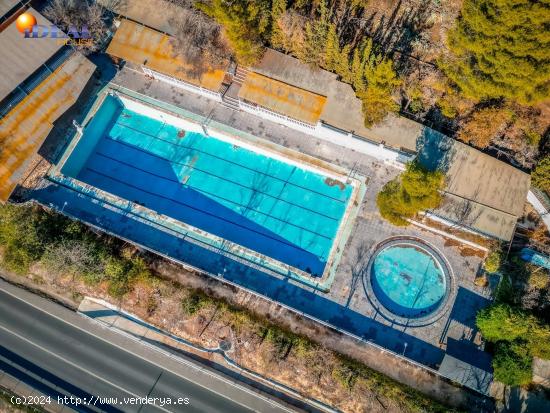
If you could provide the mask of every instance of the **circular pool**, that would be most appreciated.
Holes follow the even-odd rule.
[[[380,246],[371,260],[369,275],[370,286],[376,299],[386,310],[399,317],[408,318],[424,318],[431,315],[442,307],[449,293],[451,279],[448,268],[443,259],[434,249],[419,240],[405,239],[393,239]]]

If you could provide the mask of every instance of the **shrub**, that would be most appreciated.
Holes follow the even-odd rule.
[[[187,296],[182,300],[182,309],[184,313],[188,316],[194,315],[203,309],[211,307],[215,304],[212,299],[203,293],[199,291],[193,291]]]
[[[104,276],[102,258],[93,244],[85,241],[67,239],[63,239],[57,243],[48,245],[44,254],[41,260],[47,270],[60,275],[64,274],[83,277],[86,282],[91,283],[99,282]]]
[[[515,386],[520,385],[525,385],[530,383],[532,379],[532,357],[526,349],[526,345],[520,342],[514,343],[504,342],[500,342],[496,344],[496,349],[493,361],[494,375],[495,379],[507,385]]]
[[[545,288],[548,284],[550,276],[549,275],[546,271],[542,270],[541,271],[539,267],[539,270],[532,271],[529,276],[528,283],[530,288],[537,289],[541,290]]]
[[[4,246],[3,262],[4,266],[9,270],[19,273],[27,272],[30,265],[41,255],[43,246],[36,230],[33,226],[28,224],[32,222],[32,217],[29,209],[17,208],[7,205],[1,208],[0,217],[0,245]]]
[[[333,368],[332,373],[332,377],[344,388],[351,391],[355,386],[360,376],[358,368],[356,363],[351,360],[344,358],[340,358]]]
[[[495,249],[490,252],[487,257],[484,263],[484,270],[490,273],[494,273],[496,272],[500,269],[501,261],[502,252],[499,249]]]

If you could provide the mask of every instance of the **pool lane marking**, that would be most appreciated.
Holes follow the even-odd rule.
[[[144,152],[147,154],[167,161],[171,163],[183,166],[217,178],[242,187],[251,191],[260,193],[266,196],[298,208],[305,210],[333,221],[339,222],[342,218],[335,218],[312,209],[289,201],[268,193],[257,190],[238,182],[210,173],[205,170],[190,165],[175,161],[170,160],[148,152]],[[95,154],[121,164],[165,180],[176,183],[183,183],[178,180],[172,179],[152,172],[123,161],[104,153],[97,151]],[[244,205],[232,200],[202,189],[189,185],[188,186],[198,191],[232,203],[244,207]],[[281,194],[286,185],[286,181],[281,189]],[[256,211],[262,214],[267,214],[260,211]],[[91,170],[93,168],[86,168]]]
[[[169,144],[179,147],[197,151],[201,153],[215,158],[227,163],[230,163],[259,174],[265,175],[277,180],[284,182],[284,179],[253,168],[251,168],[237,162],[231,161],[206,151],[185,145],[181,145],[140,130],[116,121],[115,124],[121,126],[121,127],[130,129],[138,133]],[[303,186],[298,184],[289,182],[289,184],[300,188],[310,192],[316,193],[321,196],[329,198],[341,203],[347,203],[349,200],[343,200]],[[105,138],[123,144],[134,147],[134,146],[126,142],[117,140],[107,135]],[[266,158],[273,159],[289,166],[297,166],[271,158],[267,155],[257,154]],[[327,178],[321,173],[307,171],[312,174]],[[144,149],[138,148],[140,150]]]
[[[107,178],[126,186],[137,190],[175,203],[187,207],[196,211],[231,224],[274,240],[281,243],[289,245],[297,249],[302,250],[311,254],[316,255],[308,251],[291,243],[278,240],[273,237],[248,227],[206,211],[200,209],[193,206],[163,195],[157,194],[147,190],[126,182],[114,177],[88,167],[86,167],[86,170],[97,175]],[[317,233],[283,220],[278,219],[283,223],[288,224],[297,228],[326,239],[330,241],[332,238]],[[252,221],[249,218],[243,217],[250,221]],[[269,230],[270,232],[274,231]]]

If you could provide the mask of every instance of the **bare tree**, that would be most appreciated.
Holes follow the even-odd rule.
[[[173,26],[175,30],[171,43],[176,54],[181,56],[189,65],[185,70],[191,76],[198,77],[210,69],[222,68],[227,63],[230,56],[230,49],[224,36],[220,25],[200,11],[192,7],[192,2],[187,1],[177,2],[182,11],[177,18],[172,18],[170,22]]]
[[[83,53],[89,53],[99,49],[107,34],[108,29],[104,14],[104,9],[94,0],[52,0],[44,10],[43,14],[50,20],[64,31],[68,31],[70,27],[75,27],[79,32],[83,26],[87,26],[92,41],[86,44],[75,42],[75,46]],[[114,5],[122,0],[112,0]]]

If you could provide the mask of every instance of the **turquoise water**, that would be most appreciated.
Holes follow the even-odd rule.
[[[441,267],[435,260],[433,256],[426,251],[413,245],[403,245],[391,246],[379,252],[373,264],[371,278],[374,291],[381,303],[392,312],[404,316],[415,316],[428,313],[435,309],[446,294],[446,283],[445,276]]]
[[[323,273],[332,245],[352,192],[352,187],[342,183],[336,183],[319,174],[308,171],[296,166],[202,134],[181,130],[174,126],[128,110],[117,98],[108,96],[85,129],[83,136],[63,168],[63,173],[120,197],[143,205],[157,212],[171,217],[317,276]]]

